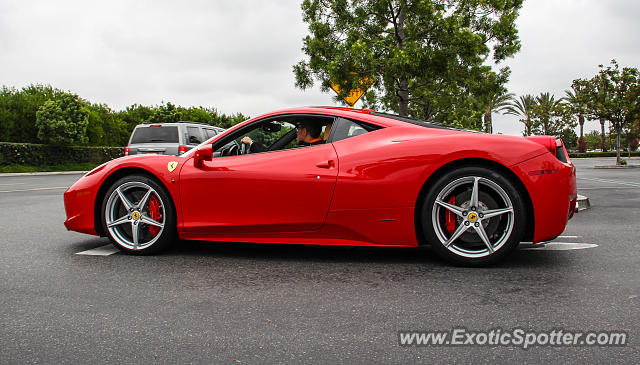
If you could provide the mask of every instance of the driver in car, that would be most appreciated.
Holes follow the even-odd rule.
[[[296,123],[298,146],[307,146],[325,143],[325,141],[320,136],[322,130],[320,123],[306,122]],[[241,139],[241,143],[245,144],[248,153],[257,153],[266,151],[266,148],[261,143],[252,140],[249,136],[246,136]]]
[[[318,123],[306,122],[302,122],[297,124],[297,139],[299,146],[306,146],[319,144],[326,143],[320,136],[322,129],[321,125]]]

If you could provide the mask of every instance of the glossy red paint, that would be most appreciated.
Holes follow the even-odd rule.
[[[325,221],[335,186],[337,173],[337,156],[332,144],[323,144],[317,146],[239,156],[218,157],[210,161],[204,161],[200,168],[189,162],[184,165],[180,174],[180,200],[183,208],[182,225],[182,232],[214,235],[220,233],[241,235],[251,232],[311,231],[320,229]],[[316,165],[329,160],[334,166],[325,168]]]
[[[557,237],[564,231],[567,220],[572,216],[577,196],[577,190],[575,168],[571,163],[564,163],[554,158],[550,158],[552,154],[548,153],[523,162],[512,167],[513,171],[520,176],[528,176],[522,180],[531,198],[534,214],[535,226],[533,242],[539,242]],[[528,171],[555,170],[555,173],[534,175],[529,175]]]
[[[553,154],[555,155],[556,151],[556,145],[557,147],[556,138],[552,136],[541,135],[543,136],[531,136],[525,137],[527,140],[535,142],[541,145],[547,149]]]
[[[186,159],[174,156],[150,155],[134,155],[119,158],[108,162],[87,173],[69,188],[64,195],[65,208],[67,215],[67,219],[64,223],[68,230],[97,235],[102,234],[102,227],[96,224],[96,214],[101,208],[103,195],[110,185],[120,177],[130,174],[139,173],[154,177],[165,186],[172,197],[178,217],[181,213],[181,206],[174,203],[179,200],[179,192],[177,184],[181,165]],[[168,162],[177,161],[178,165],[171,173],[168,168]]]
[[[332,143],[295,149],[240,156],[217,157],[198,166],[194,161],[194,149],[180,156],[138,155],[113,160],[82,177],[64,195],[67,218],[64,225],[70,230],[91,234],[104,234],[95,213],[100,211],[104,191],[120,176],[133,173],[143,173],[154,177],[165,186],[175,205],[179,236],[183,239],[212,240],[236,242],[257,242],[338,245],[417,246],[419,241],[416,237],[416,209],[422,189],[428,187],[431,176],[461,163],[490,165],[500,169],[519,182],[530,199],[534,216],[530,218],[535,243],[554,237],[562,232],[575,206],[576,192],[575,169],[571,163],[562,163],[542,144],[519,137],[487,134],[446,129],[427,128],[372,114],[369,110],[319,107],[292,109],[270,113],[244,122],[207,141],[204,145],[213,143],[239,128],[267,117],[297,113],[325,115],[357,120],[379,126],[378,130]],[[550,174],[530,175],[531,171],[556,170]],[[171,173],[167,166],[172,160],[179,163]]]

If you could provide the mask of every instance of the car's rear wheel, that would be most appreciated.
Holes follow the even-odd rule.
[[[469,166],[450,171],[436,181],[423,203],[421,213],[422,227],[426,240],[440,256],[453,263],[471,266],[481,266],[494,263],[503,258],[517,246],[524,234],[527,216],[524,201],[519,191],[510,180],[498,172],[487,168]]]
[[[102,221],[105,232],[115,246],[124,252],[134,254],[148,254],[155,253],[169,246],[175,240],[176,226],[175,214],[169,195],[164,188],[154,180],[142,175],[131,175],[120,179],[113,184],[106,193],[102,205]]]

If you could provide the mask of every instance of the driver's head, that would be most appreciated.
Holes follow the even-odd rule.
[[[309,142],[320,137],[321,131],[321,127],[319,123],[315,123],[307,121],[304,121],[297,124],[297,138],[298,142]]]

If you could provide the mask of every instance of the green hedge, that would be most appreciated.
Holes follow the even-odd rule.
[[[601,157],[616,157],[616,151],[610,151],[608,152],[596,152],[574,153],[569,153],[570,158],[578,158]],[[628,157],[630,152],[626,152],[620,151],[621,157]],[[632,157],[636,156],[640,156],[640,151],[632,151],[631,154]]]
[[[69,147],[22,143],[10,143],[0,142],[0,166],[9,165],[20,165],[43,166],[59,165],[69,163],[92,163],[99,164],[124,155],[124,147]]]

